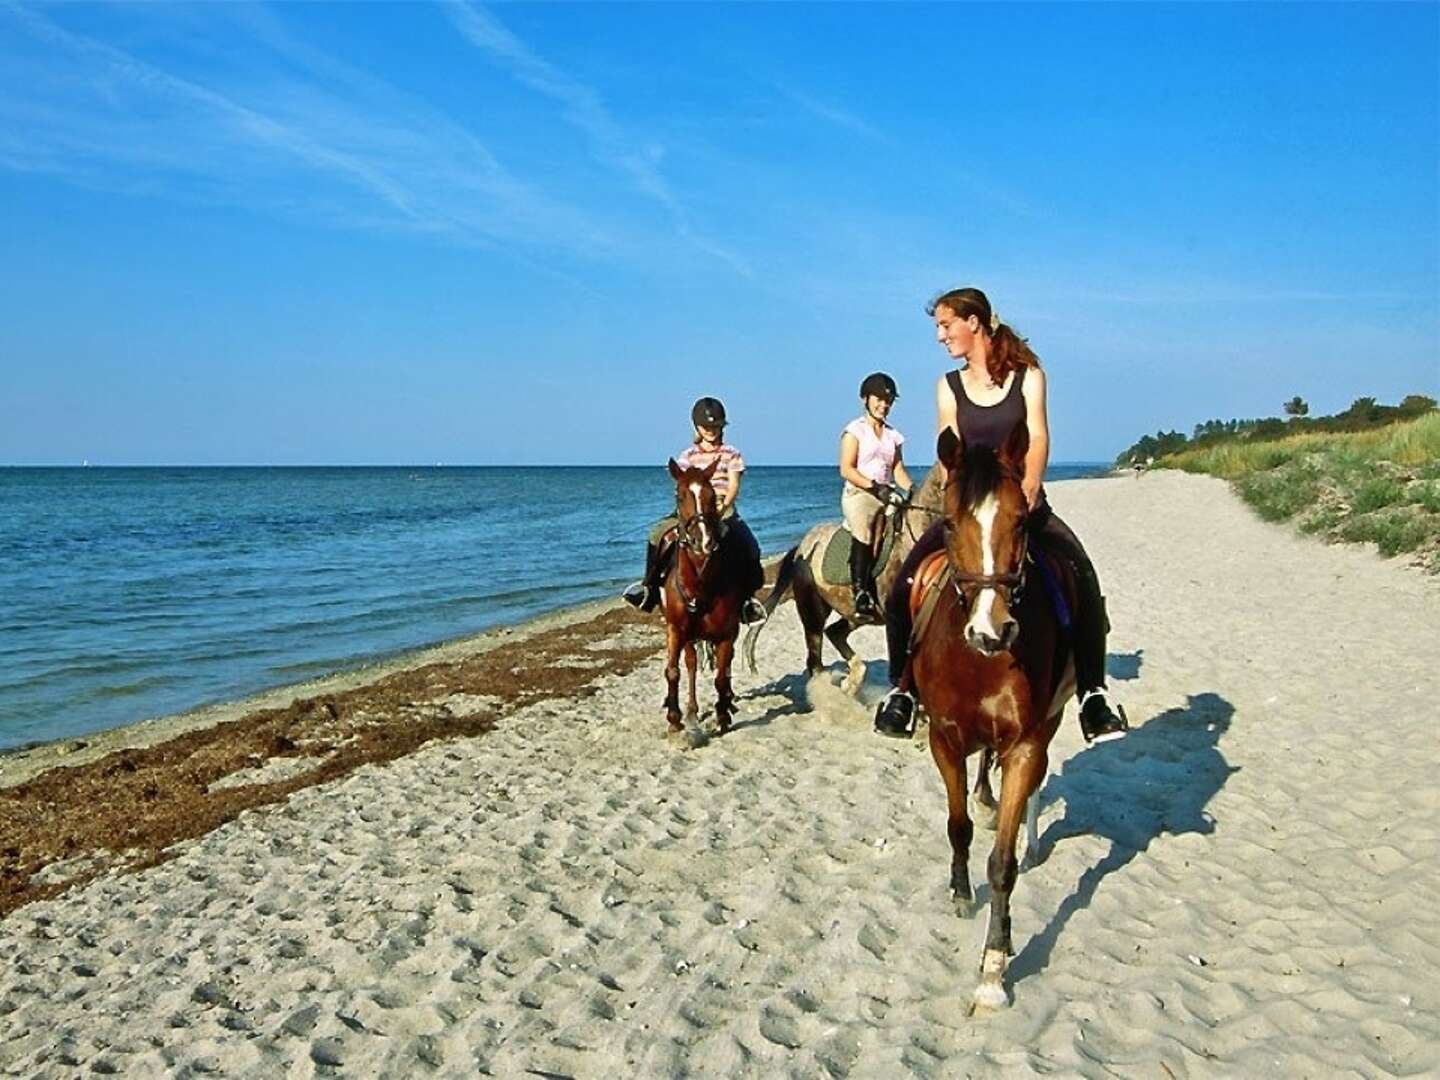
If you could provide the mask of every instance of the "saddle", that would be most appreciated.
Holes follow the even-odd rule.
[[[946,553],[943,549],[925,557],[914,576],[909,599],[909,607],[912,620],[911,649],[913,653],[931,624],[936,606],[953,579],[953,573]],[[1064,637],[1072,641],[1072,614],[1066,588],[1072,575],[1070,568],[1054,555],[1040,549],[1032,542],[1026,556],[1026,571],[1032,581],[1039,583],[1049,600]]]
[[[845,586],[850,584],[850,553],[854,540],[848,529],[841,527],[833,533],[824,550],[820,565],[820,574],[822,582],[834,586]],[[876,517],[875,528],[881,532],[879,548],[874,560],[876,570],[886,566],[895,543],[898,531],[884,514]]]

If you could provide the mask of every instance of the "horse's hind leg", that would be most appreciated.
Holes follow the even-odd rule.
[[[842,685],[844,690],[853,696],[857,694],[865,676],[866,667],[849,643],[848,638],[854,627],[846,617],[840,616],[826,628],[825,635],[835,647],[847,664],[848,672]]]
[[[794,589],[796,605],[806,639],[806,667],[807,675],[813,676],[823,671],[823,633],[825,621],[831,610],[830,605],[820,595],[808,573],[797,573]]]
[[[973,826],[967,814],[966,799],[966,772],[963,748],[956,745],[954,740],[945,736],[938,725],[931,725],[929,738],[932,755],[940,772],[946,788],[948,812],[947,831],[952,851],[950,885],[956,913],[967,918],[973,915],[976,909],[968,868],[968,857],[973,834]]]
[[[1010,899],[1018,873],[1018,863],[1015,851],[1018,833],[1028,801],[1038,788],[1047,768],[1047,753],[1044,747],[1029,741],[1016,746],[1003,758],[998,828],[987,868],[991,890],[990,915],[981,967],[981,978],[973,997],[975,1011],[984,1012],[1004,1008],[1008,1003],[1003,978],[1012,952]]]
[[[729,731],[734,710],[734,696],[731,683],[730,671],[735,650],[735,640],[726,640],[718,643],[715,647],[715,663],[716,671],[715,686],[717,693],[717,723],[719,732],[723,734]]]
[[[699,715],[696,686],[697,678],[697,667],[698,659],[694,641],[685,643],[684,650],[684,656],[688,679],[688,696],[685,717],[686,722],[695,722]]]
[[[970,804],[971,817],[981,828],[992,831],[996,828],[997,818],[997,803],[993,792],[991,779],[994,762],[994,750],[987,747],[982,750],[975,784]]]

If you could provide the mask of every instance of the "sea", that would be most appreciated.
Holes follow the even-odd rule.
[[[649,467],[0,467],[0,749],[75,737],[342,671],[615,593],[641,574],[646,531],[673,503],[673,486],[663,468]],[[840,480],[833,465],[750,467],[739,506],[767,556],[783,553],[816,522],[839,517]],[[1049,480],[1100,475],[1106,464],[1052,464]]]

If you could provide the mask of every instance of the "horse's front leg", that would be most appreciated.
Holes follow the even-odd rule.
[[[679,705],[679,654],[684,643],[681,634],[675,626],[667,624],[667,660],[665,670],[667,693],[664,704],[670,733],[677,734],[683,730]]]
[[[719,733],[724,734],[730,729],[734,708],[734,695],[732,689],[730,671],[735,649],[735,639],[727,639],[715,644],[715,665],[716,669],[715,686],[717,694],[717,722]]]
[[[968,867],[968,858],[974,828],[968,816],[966,801],[966,771],[964,751],[953,731],[946,724],[930,724],[929,739],[931,752],[946,788],[948,813],[947,831],[952,851],[950,886],[956,914],[968,918],[975,913],[975,905]]]
[[[685,720],[692,723],[697,721],[699,714],[697,696],[697,670],[698,660],[696,646],[693,641],[687,641],[684,647],[684,656],[688,679],[688,695]]]
[[[998,827],[987,869],[991,890],[990,915],[981,967],[981,978],[973,997],[976,1012],[994,1011],[1009,1005],[1003,979],[1012,952],[1010,900],[1018,872],[1018,862],[1015,851],[1018,834],[1029,799],[1038,789],[1047,769],[1047,752],[1044,746],[1029,742],[1016,745],[1003,757]]]

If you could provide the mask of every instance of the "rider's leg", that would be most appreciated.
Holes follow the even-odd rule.
[[[907,689],[901,689],[909,658],[909,643],[912,627],[909,605],[914,576],[921,562],[944,545],[943,522],[935,522],[919,539],[907,557],[886,599],[885,622],[891,691],[878,707],[874,721],[876,730],[883,734],[908,738],[913,732],[914,699]]]
[[[845,526],[852,540],[849,564],[856,615],[862,619],[880,621],[882,617],[877,606],[872,578],[874,559],[869,545],[875,520],[882,510],[880,502],[871,494],[846,482],[842,496],[842,512]]]
[[[752,531],[737,513],[728,519],[725,543],[730,546],[738,565],[737,569],[744,574],[746,596],[743,602],[741,614],[742,622],[751,623],[762,621],[767,617],[763,605],[753,595],[764,586],[764,572],[759,544]]]
[[[679,522],[676,517],[670,516],[663,519],[652,528],[647,544],[645,574],[642,580],[631,585],[622,594],[623,599],[645,612],[651,611],[658,604],[660,591],[668,561],[669,546],[664,544],[665,535]]]
[[[849,567],[856,617],[873,621],[880,621],[881,617],[873,593],[873,558],[869,545],[852,535],[849,563]]]
[[[1076,680],[1082,730],[1087,742],[1102,741],[1122,737],[1128,728],[1123,711],[1110,702],[1105,680],[1106,639],[1109,628],[1104,596],[1093,564],[1073,531],[1047,506],[1038,519],[1035,530],[1037,537],[1045,548],[1062,558],[1073,568],[1078,594],[1078,610],[1073,613]]]

